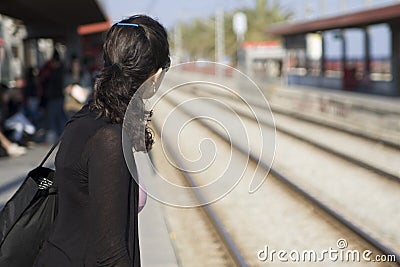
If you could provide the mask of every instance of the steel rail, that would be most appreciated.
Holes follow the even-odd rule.
[[[284,184],[288,186],[290,189],[306,199],[311,203],[318,207],[322,211],[329,215],[338,222],[357,235],[371,245],[384,254],[389,255],[394,255],[398,264],[400,264],[400,254],[396,253],[393,249],[384,244],[375,237],[368,233],[364,230],[352,222],[344,216],[340,214],[319,199],[297,185],[289,178],[282,174],[274,168],[268,166],[256,156],[252,153],[232,143],[233,148],[246,155],[249,155],[249,158],[253,161],[260,164],[260,166],[268,170],[269,169],[272,175],[276,177],[280,181]],[[228,137],[220,134],[218,131],[211,127],[206,123],[198,119],[198,123],[219,137],[226,142],[230,144],[231,143]],[[169,103],[175,107],[178,103],[171,99],[170,97],[166,96],[164,99]],[[184,109],[180,109],[183,113],[190,117],[194,117],[196,115]]]
[[[228,232],[226,230],[218,216],[209,203],[205,205],[201,206],[208,219],[209,219],[218,235],[228,252],[231,258],[237,266],[248,267],[249,265],[238,248]],[[175,152],[168,143],[167,143],[165,139],[163,144],[168,152],[171,154],[175,161],[178,166],[184,166],[177,156],[176,156]],[[192,177],[189,172],[182,172],[182,174],[185,178],[188,184],[193,188],[199,187],[198,186]],[[192,190],[199,203],[207,203],[207,199],[201,192],[197,190]],[[153,123],[155,129],[158,134],[160,133],[160,129]]]
[[[297,119],[303,121],[334,130],[341,132],[370,141],[383,144],[388,147],[400,150],[400,143],[397,143],[390,140],[381,139],[359,131],[354,131],[341,126],[335,125],[313,118],[309,116],[292,111],[287,110],[287,109],[270,105],[271,111],[276,113]],[[251,102],[246,100],[251,106],[263,109],[267,108],[265,106],[259,103]],[[218,92],[212,92],[213,95],[217,95],[219,96],[226,97],[226,95]],[[233,101],[240,102],[238,99],[231,98]],[[192,92],[197,93],[196,90]]]
[[[387,171],[381,169],[366,162],[331,148],[320,143],[314,141],[310,138],[305,137],[293,132],[283,128],[263,121],[259,121],[261,125],[269,127],[275,127],[277,131],[281,132],[292,137],[309,144],[322,150],[345,160],[361,167],[372,171],[390,180],[400,183],[400,177],[397,175]],[[232,107],[232,109],[240,115],[249,119],[254,120],[255,118],[249,115]],[[311,121],[307,121],[308,122],[318,125],[318,126],[327,127],[337,131],[343,131],[332,126],[328,126]],[[290,114],[282,114],[285,116],[293,117],[300,120],[306,121],[298,116],[295,116]],[[377,142],[377,140],[373,140],[353,133],[354,136],[361,138],[367,139],[368,141],[372,141]],[[397,148],[393,145],[390,145],[390,147]],[[278,112],[277,113],[281,114],[283,113]],[[349,133],[344,131],[345,133],[349,134]]]

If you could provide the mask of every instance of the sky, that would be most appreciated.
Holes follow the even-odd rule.
[[[112,22],[116,22],[125,17],[135,14],[146,14],[156,18],[166,27],[170,29],[178,22],[183,21],[189,21],[194,18],[210,17],[219,10],[230,11],[243,7],[254,7],[256,0],[149,0],[100,0]],[[353,12],[364,9],[368,7],[377,7],[400,2],[399,0],[267,0],[267,3],[278,2],[282,9],[293,13],[292,21],[303,21],[309,19],[316,19],[329,16],[338,15],[348,12]],[[388,28],[382,25],[371,27],[372,45],[372,55],[378,57],[384,57],[388,56],[390,44],[389,33]],[[362,35],[361,31],[351,30],[346,33],[349,37],[351,41],[348,47],[348,53],[355,57],[361,56],[362,52]],[[328,45],[327,50],[328,56],[334,57],[340,55],[340,43],[334,39],[333,34],[328,34],[327,38],[331,40]]]
[[[117,21],[127,16],[139,13],[143,13],[157,18],[164,25],[169,28],[179,21],[186,21],[192,18],[205,17],[213,15],[218,10],[230,11],[242,7],[254,6],[255,0],[162,0],[100,0],[105,8],[112,21]],[[346,10],[349,12],[362,9],[369,5],[372,6],[380,6],[398,2],[400,0],[267,0],[268,4],[277,1],[284,10],[292,11],[294,14],[294,20],[303,20],[307,18],[318,18],[323,16],[336,15]]]

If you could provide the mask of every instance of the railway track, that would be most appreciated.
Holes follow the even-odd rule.
[[[323,121],[304,114],[300,114],[275,105],[271,108],[274,113],[280,114],[292,117],[297,119],[303,121],[307,122],[326,127],[327,128],[342,132],[347,134],[365,139],[376,143],[380,143],[384,145],[395,149],[400,150],[400,143],[396,143],[392,141],[388,140],[381,139],[364,133],[360,131],[356,131],[353,129],[349,129],[328,123]]]
[[[323,142],[314,139],[299,131],[294,131],[288,127],[283,127],[277,123],[273,124],[269,121],[259,121],[263,126],[274,127],[280,132],[312,145],[318,148],[357,165],[363,168],[365,168],[396,182],[400,182],[400,171],[395,160],[392,167],[388,170],[384,168],[387,163],[386,159],[382,159],[379,167],[366,156],[364,157],[359,157],[352,155],[347,151],[342,151],[339,149]],[[336,127],[294,112],[290,112],[283,109],[273,108],[274,116],[281,116],[294,119],[299,120],[305,124],[311,124],[315,126],[324,128],[331,136],[339,134],[343,136],[342,139],[349,139],[357,141],[356,139],[363,139],[361,146],[368,147],[376,147],[377,144],[381,146],[383,145],[385,150],[389,155],[387,158],[399,157],[400,153],[400,144],[390,142],[371,137],[361,133],[352,132],[346,129]],[[239,107],[240,101],[225,94],[212,92],[202,89],[201,94],[196,90],[192,90],[193,93],[198,96],[216,96],[232,107],[238,115],[253,120],[255,116],[249,112],[249,109]],[[249,103],[251,107],[263,110],[266,110],[265,106],[255,103]],[[374,151],[369,151],[365,153],[370,155]]]
[[[202,214],[207,218],[203,219],[212,226],[212,230],[218,237],[218,241],[213,242],[219,242],[223,247],[223,251],[226,256],[223,263],[227,266],[231,266],[232,263],[237,266],[241,266],[245,267],[249,266],[247,262],[223,225],[223,224],[214,209],[209,205],[204,205],[201,209]],[[186,172],[182,172],[181,175],[184,179],[184,183],[188,186],[194,188],[199,187],[195,180],[190,174]],[[176,151],[166,142],[164,142],[165,149],[167,150],[169,155],[171,155],[175,163],[179,166],[183,166],[182,162],[178,159],[181,158],[176,155]],[[202,203],[207,202],[206,197],[200,192],[202,191],[193,190],[193,194],[196,199],[198,203]],[[159,127],[153,123],[158,136],[160,131]]]
[[[288,187],[292,191],[306,199],[320,210],[327,214],[333,218],[339,223],[360,237],[379,251],[384,254],[389,255],[396,255],[397,263],[399,263],[400,256],[391,248],[376,238],[367,231],[355,224],[345,216],[344,216],[338,212],[333,208],[326,204],[317,197],[306,190],[300,185],[294,182],[295,179],[290,179],[280,172],[274,168],[271,169],[271,174],[283,184]],[[214,134],[217,135],[225,141],[223,142],[229,142],[232,140],[227,140],[220,132],[216,130],[206,123],[199,121],[202,126],[206,128]],[[263,168],[269,168],[269,166],[262,166],[263,162],[261,159],[261,161],[256,157],[250,153],[250,157],[252,161],[259,162]],[[182,110],[186,115],[190,117],[195,117],[196,115],[186,110]],[[167,102],[172,105],[178,104],[177,102],[167,97]],[[246,152],[239,146],[232,145],[240,152],[246,154]],[[187,172],[185,175],[190,181],[190,176]],[[236,248],[234,251],[238,251]],[[215,212],[213,212],[215,216]]]
[[[345,126],[333,121],[325,120],[311,114],[301,113],[294,111],[290,108],[270,103],[270,107],[274,114],[279,114],[291,117],[299,120],[317,125],[353,136],[361,138],[376,143],[378,143],[393,149],[400,150],[400,141],[393,138],[381,138],[375,134],[370,134],[372,133],[362,131],[356,127]],[[240,94],[244,94],[246,95],[245,99],[252,107],[265,110],[265,102],[252,96],[247,94],[246,89],[240,90],[237,88],[241,86],[239,82],[232,80],[224,80],[212,79],[220,83],[225,84],[230,88],[234,89],[230,94],[231,100],[237,100],[236,98],[232,98],[232,92],[236,91],[240,91]],[[164,81],[164,85],[168,86],[176,84],[175,80],[179,81],[183,80],[183,84],[187,83],[187,79],[177,76],[172,75],[172,76]],[[212,95],[218,98],[227,98],[226,90],[221,90],[217,91],[213,91]],[[377,114],[383,114],[398,115],[398,111],[387,111],[377,110]],[[361,106],[360,104],[353,104],[357,110],[364,109],[372,112],[373,110],[368,107]],[[198,77],[195,75],[193,78],[194,81],[202,80],[202,76]],[[201,88],[202,93],[207,92],[207,89]],[[209,76],[204,80],[209,81]],[[192,93],[196,93],[194,89]]]

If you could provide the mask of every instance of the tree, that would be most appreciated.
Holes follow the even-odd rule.
[[[281,8],[278,1],[276,0],[269,4],[267,0],[256,0],[254,8],[245,8],[236,10],[225,14],[225,46],[226,54],[232,59],[236,58],[237,45],[236,36],[233,30],[232,20],[235,13],[240,11],[247,15],[248,25],[248,30],[245,36],[245,41],[252,41],[250,42],[269,40],[276,40],[277,37],[271,36],[266,34],[266,30],[268,26],[274,23],[286,21],[292,16],[291,12],[285,11]],[[214,60],[215,50],[215,16],[207,19],[202,18],[196,19],[190,23],[181,24],[182,36],[182,44],[183,48],[190,58],[195,60],[200,58]]]

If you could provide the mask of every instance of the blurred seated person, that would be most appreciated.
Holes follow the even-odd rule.
[[[65,85],[66,83],[65,92],[65,97],[64,108],[69,119],[74,114],[80,110],[85,103],[86,103],[91,92],[92,87],[90,74],[88,72],[85,65],[82,65],[79,59],[76,55],[72,55],[70,64],[72,64],[65,76]]]
[[[0,86],[0,157],[5,156],[18,156],[22,155],[26,153],[26,149],[16,144],[11,142],[3,133],[2,127],[5,121],[8,116],[8,103],[9,97],[7,93],[8,87],[2,84]]]
[[[24,95],[23,91],[25,87],[25,81],[21,78],[17,78],[15,87],[8,90],[3,96],[3,105],[7,105],[7,111],[5,112],[6,116],[3,117],[3,122],[2,124],[4,132],[8,138],[14,142],[25,146],[30,141],[31,141],[36,131],[35,127],[29,119],[25,116],[24,111]]]
[[[18,145],[19,144],[13,143],[5,137],[1,131],[0,132],[0,157],[5,156],[20,156],[26,154],[26,148]]]

